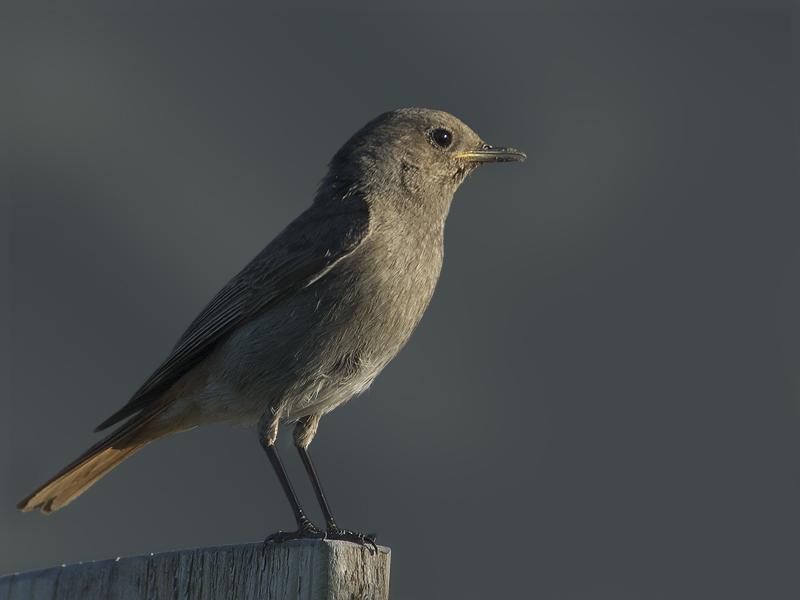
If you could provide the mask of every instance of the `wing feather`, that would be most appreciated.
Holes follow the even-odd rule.
[[[252,316],[284,300],[299,290],[314,283],[335,267],[336,263],[356,249],[369,233],[369,212],[367,203],[360,197],[351,196],[332,206],[315,204],[296,219],[219,292],[189,326],[169,355],[126,404],[97,427],[96,431],[104,429],[152,405],[167,389],[201,360],[223,339]]]

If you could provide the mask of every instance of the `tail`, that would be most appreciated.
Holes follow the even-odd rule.
[[[93,446],[29,496],[17,504],[17,508],[23,511],[41,510],[42,514],[49,514],[67,505],[90,487],[97,481],[121,463],[158,436],[147,435],[147,426],[158,412],[145,415],[141,413],[110,435]]]

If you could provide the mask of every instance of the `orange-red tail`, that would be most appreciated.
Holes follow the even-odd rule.
[[[147,426],[158,411],[145,415],[141,413],[107,437],[93,446],[29,496],[17,504],[17,508],[23,511],[41,510],[42,514],[49,514],[67,505],[115,467],[158,436],[147,435]]]

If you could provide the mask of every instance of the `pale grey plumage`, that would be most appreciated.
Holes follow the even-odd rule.
[[[423,109],[403,109],[383,114],[354,135],[334,157],[313,203],[222,289],[191,325],[168,357],[129,402],[97,428],[101,429],[130,417],[127,423],[20,504],[23,510],[41,508],[45,513],[62,507],[116,464],[110,452],[141,446],[160,436],[210,422],[260,423],[259,434],[272,444],[281,420],[307,419],[298,439],[305,448],[312,439],[320,416],[365,389],[408,340],[431,299],[442,265],[444,224],[454,193],[466,176],[481,162],[524,159],[520,152],[488,147],[470,128],[448,113]],[[443,148],[430,133],[444,130],[450,134],[451,143]]]

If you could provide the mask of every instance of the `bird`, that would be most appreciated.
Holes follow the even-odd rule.
[[[515,148],[490,146],[464,122],[444,111],[421,108],[402,108],[380,114],[355,133],[333,156],[311,204],[211,299],[160,365],[127,402],[98,426],[95,432],[118,426],[17,505],[20,510],[49,514],[66,506],[111,470],[150,443],[167,435],[218,422],[255,426],[259,442],[269,460],[293,512],[298,529],[269,536],[266,541],[278,542],[300,538],[323,538],[375,545],[375,536],[338,527],[308,451],[323,415],[365,390],[408,341],[432,298],[442,268],[444,225],[456,190],[481,164],[525,161],[526,155]],[[294,423],[294,441],[326,522],[324,531],[305,514],[275,446],[281,424]]]

